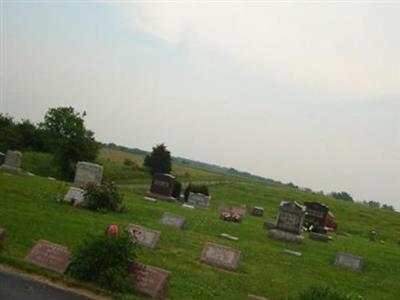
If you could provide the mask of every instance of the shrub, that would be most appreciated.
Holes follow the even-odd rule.
[[[119,193],[116,184],[111,182],[105,182],[102,186],[98,186],[91,184],[87,186],[85,191],[84,198],[84,206],[91,210],[100,211],[104,212],[109,211],[124,212],[125,208],[122,203],[123,201],[123,195]]]
[[[295,297],[287,298],[287,300],[351,300],[355,298],[350,295],[346,295],[339,292],[331,288],[327,287],[311,287],[306,290],[300,293],[296,296]]]
[[[88,236],[77,250],[70,265],[69,274],[78,280],[90,281],[98,284],[104,288],[114,292],[125,292],[131,289],[131,279],[128,272],[131,265],[134,261],[135,255],[135,245],[132,241],[130,235],[126,232],[111,234],[107,232],[98,236]]]
[[[186,188],[184,192],[185,199],[187,202],[190,192],[195,193],[199,193],[203,194],[207,196],[209,196],[209,192],[208,187],[207,185],[195,185],[191,183],[189,183],[189,184]]]

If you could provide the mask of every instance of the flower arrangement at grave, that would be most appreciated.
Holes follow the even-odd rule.
[[[135,263],[135,244],[132,240],[131,235],[125,231],[120,231],[117,225],[111,224],[101,235],[89,235],[75,252],[68,271],[71,276],[78,280],[83,280],[96,283],[104,288],[114,292],[126,292],[132,290],[132,279],[129,274],[130,267]]]
[[[238,212],[223,211],[220,215],[220,218],[225,221],[240,223],[242,219],[242,215]]]

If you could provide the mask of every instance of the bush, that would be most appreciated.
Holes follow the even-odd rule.
[[[185,199],[187,202],[190,192],[195,193],[199,193],[203,194],[207,196],[209,196],[209,193],[208,186],[204,185],[194,185],[191,183],[189,183],[189,184],[186,188],[184,192]]]
[[[116,184],[111,182],[104,182],[102,186],[97,186],[92,184],[87,186],[84,195],[84,207],[92,210],[104,212],[110,211],[123,212],[125,208],[122,203],[123,201],[123,196],[118,191]]]
[[[104,288],[114,292],[125,292],[130,290],[132,284],[129,275],[129,268],[134,261],[135,255],[135,244],[132,242],[131,237],[127,232],[112,234],[106,233],[99,236],[88,236],[77,250],[70,265],[69,274],[78,280],[90,281],[98,284]]]
[[[351,300],[355,298],[350,295],[345,295],[331,288],[327,287],[312,287],[300,293],[299,294],[299,295],[295,297],[287,298],[287,300]]]

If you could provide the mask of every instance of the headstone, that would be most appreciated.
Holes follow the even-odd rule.
[[[265,208],[261,207],[255,206],[257,207],[254,207],[252,211],[252,215],[255,216],[261,217],[264,216],[264,209]]]
[[[166,212],[165,211],[161,218],[160,223],[166,225],[170,226],[177,229],[182,229],[184,226],[186,222],[186,218],[185,217],[179,216]]]
[[[64,198],[64,202],[67,202],[72,204],[76,206],[80,204],[84,201],[84,190],[80,188],[74,187],[70,187],[67,193]]]
[[[6,170],[14,172],[19,172],[21,171],[22,153],[18,151],[14,151],[8,150],[6,153],[3,165],[1,167]]]
[[[252,295],[248,295],[246,299],[247,300],[268,300],[267,298],[259,296]]]
[[[322,241],[326,242],[331,240],[331,237],[330,236],[326,234],[313,232],[309,232],[309,238],[313,240]]]
[[[273,239],[286,241],[293,243],[304,243],[304,238],[301,234],[305,213],[306,208],[303,206],[295,202],[289,202],[281,201],[276,227],[268,231],[268,236]]]
[[[234,249],[224,246],[212,243],[206,243],[201,254],[200,261],[210,265],[219,267],[228,270],[232,271],[236,271],[238,267],[240,259],[241,253],[239,250]]]
[[[0,229],[0,250],[2,250],[4,246],[5,237],[6,233],[5,229],[1,228]]]
[[[60,274],[64,274],[68,267],[70,262],[70,253],[67,247],[57,244],[52,243],[44,240],[39,240],[31,250],[29,254],[26,256],[25,260],[31,263],[55,272]]]
[[[183,203],[185,204],[182,204],[182,208],[187,209],[191,209],[191,210],[195,209],[195,206],[187,204]]]
[[[129,231],[132,236],[132,237],[138,244],[150,249],[153,250],[157,247],[157,245],[161,232],[143,227],[138,225],[133,224],[129,224],[127,227],[128,233]]]
[[[342,252],[338,252],[336,256],[336,257],[334,265],[340,267],[355,271],[362,271],[364,260],[362,257],[349,254]]]
[[[144,198],[146,201],[156,203],[157,201],[157,199],[151,197],[145,196]]]
[[[283,231],[290,232],[296,234],[301,234],[306,208],[305,207],[295,202],[287,202],[283,201],[280,205],[280,209],[277,223],[276,228]]]
[[[318,202],[303,202],[306,207],[306,214],[305,218],[310,221],[311,221],[321,227],[325,227],[327,215],[328,217],[329,207],[325,205]]]
[[[375,230],[371,230],[369,233],[369,240],[375,242],[379,240],[379,235]]]
[[[5,158],[5,154],[2,152],[0,152],[0,167],[4,162]]]
[[[97,164],[86,162],[78,162],[76,166],[76,169],[74,182],[74,186],[78,187],[85,188],[88,184],[101,185],[103,174],[103,166]]]
[[[208,208],[210,204],[211,196],[208,196],[200,193],[196,193],[190,192],[188,198],[188,204],[195,206],[197,208]]]
[[[173,175],[164,173],[157,173],[153,175],[152,182],[150,189],[150,193],[152,194],[159,195],[166,197],[172,197],[173,192],[174,188],[175,178]]]
[[[129,272],[133,283],[134,290],[139,293],[145,296],[150,297],[154,299],[164,299],[166,295],[168,287],[170,276],[170,272],[165,270],[141,264],[135,263],[131,265]]]

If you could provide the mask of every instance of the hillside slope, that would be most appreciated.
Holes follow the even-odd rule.
[[[22,260],[37,240],[44,239],[65,245],[74,251],[88,233],[101,233],[108,224],[117,224],[123,228],[130,223],[142,225],[162,232],[158,248],[154,252],[138,248],[138,259],[142,262],[169,270],[172,275],[167,299],[244,299],[248,293],[262,295],[274,300],[299,292],[312,285],[327,285],[359,295],[364,299],[374,299],[397,300],[400,294],[400,247],[398,243],[400,230],[400,213],[379,210],[358,204],[342,202],[326,197],[302,192],[287,187],[249,182],[237,182],[223,183],[210,186],[212,204],[209,210],[184,210],[177,204],[160,202],[151,204],[143,199],[146,189],[124,190],[125,200],[129,212],[122,214],[113,213],[101,214],[55,202],[56,195],[66,191],[67,186],[64,182],[52,181],[38,176],[14,175],[0,172],[0,226],[7,229],[6,247],[0,254],[0,261],[24,268],[31,268]],[[307,239],[305,245],[291,245],[268,239],[262,227],[265,220],[274,221],[281,200],[304,202],[311,200],[320,201],[330,206],[337,218],[339,230],[331,243],[323,243]],[[243,252],[238,272],[228,272],[200,263],[199,259],[203,246],[208,241],[229,246]],[[259,218],[247,215],[241,224],[227,223],[219,219],[217,209],[220,203],[246,204],[248,208],[257,205],[265,207],[267,217]],[[365,257],[365,271],[357,273],[336,268],[332,265],[337,251],[344,251]],[[161,225],[159,220],[164,211],[187,217],[187,227],[180,231]],[[370,242],[368,238],[369,229],[378,231],[384,243]],[[222,232],[240,237],[238,242],[222,240],[219,236]],[[285,248],[303,252],[303,257],[291,256],[283,252]],[[125,299],[138,299],[134,294]]]

